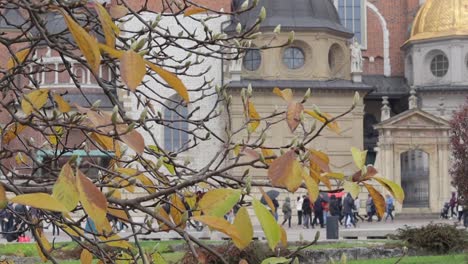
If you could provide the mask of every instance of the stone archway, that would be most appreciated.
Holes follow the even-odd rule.
[[[404,211],[410,213],[438,213],[443,205],[450,197],[451,189],[449,171],[449,126],[447,121],[419,109],[412,109],[386,120],[375,126],[379,133],[379,138],[377,150],[376,167],[382,175],[402,186],[405,192],[405,200],[403,205],[397,205],[397,212]]]
[[[410,208],[428,208],[430,199],[429,198],[430,171],[429,162],[429,154],[420,149],[415,149],[413,150],[409,150],[400,154],[401,173],[400,171],[401,179],[401,185],[406,194],[404,204],[403,202],[403,207]]]

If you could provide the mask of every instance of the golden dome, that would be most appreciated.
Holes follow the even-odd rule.
[[[427,0],[425,4],[420,9],[414,21],[409,41],[422,40],[437,38],[441,38],[453,36],[468,36],[468,0]]]

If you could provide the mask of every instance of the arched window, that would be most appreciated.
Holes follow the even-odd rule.
[[[164,121],[165,125],[164,130],[164,147],[166,151],[178,151],[184,149],[184,148],[189,140],[189,135],[187,132],[189,127],[188,123],[186,119],[188,115],[188,111],[187,107],[182,104],[183,99],[178,96],[175,96],[168,100],[167,107],[164,111]]]
[[[304,53],[301,48],[295,47],[290,47],[286,49],[285,50],[283,56],[283,61],[286,66],[290,69],[296,69],[300,68],[304,65],[305,59]]]

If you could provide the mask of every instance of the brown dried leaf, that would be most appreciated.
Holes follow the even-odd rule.
[[[297,159],[297,156],[294,150],[290,150],[280,157],[274,160],[271,164],[268,170],[268,176],[271,181],[273,186],[280,187],[285,187],[291,192],[295,192],[300,186],[302,182],[302,173],[303,169],[300,163]]]
[[[372,198],[376,208],[377,214],[381,219],[384,216],[386,207],[386,203],[384,197],[371,185],[364,183],[363,182],[364,185],[367,189]]]
[[[111,232],[111,227],[106,217],[107,211],[107,200],[103,193],[79,170],[77,170],[76,182],[79,193],[80,201],[85,211],[88,215],[94,222],[99,232],[105,231],[106,232]]]
[[[301,113],[304,109],[303,105],[300,103],[295,102],[291,102],[288,104],[287,115],[287,122],[291,132],[294,132],[300,123],[301,122],[300,117]]]

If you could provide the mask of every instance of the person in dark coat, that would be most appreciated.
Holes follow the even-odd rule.
[[[274,217],[277,222],[278,220],[278,213],[279,203],[277,199],[275,198],[273,199],[272,200],[273,204],[275,208],[275,210]]]
[[[317,219],[320,224],[320,228],[324,228],[323,215],[324,208],[323,207],[323,203],[324,201],[322,197],[322,194],[320,194],[314,204],[314,217],[312,225],[313,229],[315,225],[318,224],[317,221]]]
[[[343,211],[345,218],[344,217],[345,221],[344,223],[346,228],[351,226],[351,223],[355,228],[356,226],[353,215],[353,209],[355,208],[354,201],[350,193],[348,193],[345,198],[343,202]]]
[[[291,228],[291,226],[292,211],[291,204],[290,199],[291,198],[287,197],[285,199],[284,205],[283,203],[282,211],[284,215],[284,220],[281,225],[284,225],[287,221],[288,223],[289,228]]]
[[[309,197],[304,195],[304,201],[303,199],[302,209],[304,217],[304,222],[303,220],[304,228],[309,228],[309,224],[311,223],[312,214],[311,203]]]
[[[331,216],[335,216],[340,217],[340,208],[338,200],[335,195],[332,195],[330,199],[330,203],[329,208]]]
[[[453,216],[457,217],[456,210],[457,201],[456,194],[455,192],[452,192],[452,196],[449,202],[450,208],[450,219],[454,218],[453,217]]]

